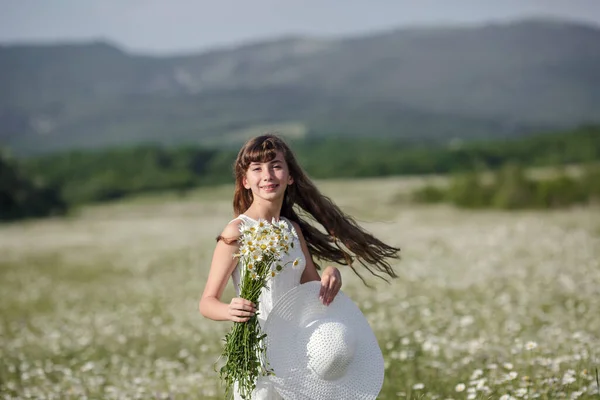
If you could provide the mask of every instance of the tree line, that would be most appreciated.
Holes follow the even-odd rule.
[[[184,192],[197,187],[233,182],[232,165],[238,149],[223,149],[186,146],[171,148],[152,145],[96,150],[76,150],[18,160],[11,159],[6,151],[0,153],[0,192],[1,218],[6,220],[64,212],[70,207],[87,203],[108,201],[136,194],[170,190]],[[517,164],[524,167],[565,165],[573,163],[586,164],[600,160],[600,126],[584,126],[576,129],[506,140],[455,142],[445,145],[430,146],[390,139],[380,139],[332,137],[311,137],[301,140],[289,140],[300,162],[311,177],[321,179],[331,178],[426,174],[453,174],[484,169],[497,170],[508,164]]]
[[[413,200],[425,203],[434,203],[447,202],[459,207],[475,209],[482,208],[490,208],[506,210],[533,209],[549,209],[580,205],[600,204],[600,164],[584,164],[577,173],[569,173],[565,168],[558,168],[548,176],[536,179],[527,175],[525,168],[518,164],[508,163],[496,171],[473,171],[457,174],[451,178],[448,185],[435,185],[429,184],[417,189],[413,193]]]
[[[7,152],[0,149],[0,221],[5,220],[12,220],[36,217],[42,217],[50,215],[62,215],[67,212],[68,206],[63,198],[59,187],[46,184],[40,179],[33,178],[24,173],[23,169]]]

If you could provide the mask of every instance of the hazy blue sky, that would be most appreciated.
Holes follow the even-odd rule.
[[[148,53],[171,53],[205,49],[291,34],[304,34],[318,36],[338,36],[415,25],[474,23],[540,16],[557,17],[590,22],[600,27],[600,0],[350,0],[256,0],[252,1],[158,0],[0,0],[0,43],[10,42],[107,39],[129,50]]]

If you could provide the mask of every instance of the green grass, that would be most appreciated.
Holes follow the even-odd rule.
[[[400,277],[389,284],[370,278],[373,289],[366,288],[351,271],[343,269],[344,291],[362,308],[378,338],[386,364],[386,377],[379,399],[466,399],[471,394],[480,400],[510,395],[516,398],[598,398],[594,369],[600,365],[600,244],[598,210],[585,208],[547,212],[469,212],[445,206],[426,207],[392,201],[401,191],[407,192],[417,184],[414,180],[382,179],[378,180],[321,182],[322,190],[384,240],[402,247],[402,260],[394,266]],[[219,188],[196,191],[183,198],[167,194],[84,208],[72,217],[1,225],[0,233],[0,398],[91,399],[220,399],[223,395],[214,366],[230,324],[204,320],[196,309],[208,270],[216,235],[231,218],[230,185]],[[233,296],[232,286],[228,284],[224,298]]]

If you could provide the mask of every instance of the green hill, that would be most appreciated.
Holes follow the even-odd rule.
[[[557,21],[529,20],[505,24],[462,28],[401,29],[367,36],[337,39],[288,38],[178,57],[154,57],[132,54],[106,43],[42,45],[0,45],[0,141],[21,155],[77,148],[93,148],[141,143],[214,145],[237,144],[253,133],[273,128],[294,136],[377,136],[419,142],[445,142],[457,138],[465,139],[516,136],[535,131],[568,127],[583,123],[600,122],[600,28]]]

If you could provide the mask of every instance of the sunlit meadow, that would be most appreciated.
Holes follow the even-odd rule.
[[[383,240],[402,247],[403,260],[394,263],[399,276],[389,284],[364,274],[372,288],[366,288],[350,269],[343,269],[344,291],[363,309],[377,336],[385,356],[386,376],[380,399],[551,399],[600,398],[595,374],[600,365],[600,210],[591,208],[546,212],[516,212],[460,211],[447,206],[421,207],[405,201],[407,190],[420,182],[416,180],[390,179],[347,182],[323,182],[320,188]],[[231,218],[230,187],[200,190],[186,197],[165,195],[85,208],[70,218],[0,225],[0,399],[220,399],[223,395],[214,366],[230,323],[205,320],[196,309],[209,266],[215,237]],[[224,297],[234,294],[230,283]]]

